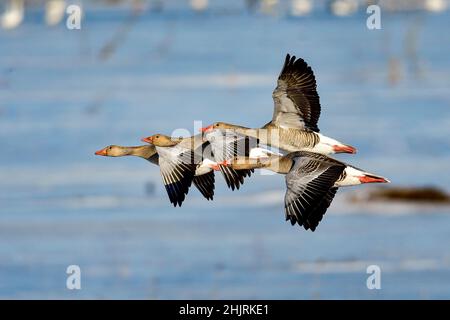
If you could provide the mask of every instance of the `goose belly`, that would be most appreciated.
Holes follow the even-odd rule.
[[[195,176],[199,176],[209,173],[209,172],[213,170],[212,169],[206,166],[201,165],[197,166],[195,173]]]
[[[196,166],[195,176],[200,176],[208,173],[213,170],[212,167],[213,165],[217,165],[217,163],[209,159],[206,158]]]

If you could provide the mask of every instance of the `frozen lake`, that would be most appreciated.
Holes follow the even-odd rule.
[[[327,299],[450,298],[450,208],[393,204],[354,204],[348,200],[354,189],[341,190],[315,233],[307,232],[284,221],[283,202],[284,177],[259,175],[249,178],[238,193],[227,190],[221,177],[217,176],[215,202],[206,202],[194,188],[181,208],[171,208],[157,168],[139,159],[116,159],[95,157],[93,152],[109,144],[138,145],[140,138],[158,132],[171,134],[178,127],[194,132],[194,120],[207,124],[220,120],[255,127],[266,123],[272,115],[271,92],[287,52],[303,57],[315,70],[322,107],[321,132],[358,147],[358,154],[338,158],[387,177],[396,185],[434,185],[450,190],[450,11],[442,14],[383,15],[383,30],[368,31],[363,13],[340,19],[320,11],[309,17],[269,16],[216,8],[199,15],[176,6],[160,13],[148,12],[133,18],[126,9],[88,10],[81,31],[69,31],[62,25],[53,29],[43,25],[41,10],[28,11],[25,23],[17,29],[0,33],[0,298],[110,298],[173,299],[192,298]],[[82,269],[82,291],[66,290],[66,267],[75,264]],[[382,269],[381,291],[366,289],[366,268],[374,263]],[[362,186],[361,191],[375,186]]]

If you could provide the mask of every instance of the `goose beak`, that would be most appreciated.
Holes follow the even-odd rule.
[[[217,162],[218,167],[219,165],[226,166],[231,166],[231,163],[226,160],[225,160],[221,162]]]
[[[374,177],[366,176],[363,176],[359,177],[359,179],[362,184],[367,183],[390,183],[390,181],[382,177]]]
[[[228,166],[231,164],[225,160],[225,161],[215,163],[217,164],[212,167],[214,169],[212,170],[219,171],[220,171],[220,166]]]
[[[104,149],[99,150],[95,152],[95,155],[103,156],[107,156],[107,152],[105,147]]]
[[[205,133],[210,132],[213,128],[213,127],[211,124],[210,126],[204,127],[200,129],[199,128],[200,132]]]
[[[357,150],[354,147],[346,145],[334,145],[333,148],[334,152],[337,153],[346,153],[355,154]]]
[[[142,138],[141,141],[147,143],[152,144],[153,142],[153,137],[144,137],[146,138]]]

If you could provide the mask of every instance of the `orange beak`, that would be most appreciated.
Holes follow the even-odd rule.
[[[213,130],[213,125],[209,125],[211,126],[204,127],[200,129],[200,132],[205,133],[209,132]]]
[[[103,156],[107,156],[107,149],[105,148],[103,149],[102,149],[98,151],[95,152],[95,155]]]
[[[346,153],[355,154],[357,152],[356,148],[352,147],[353,146],[344,145],[340,146],[336,145],[332,147],[335,153]]]
[[[151,137],[146,137],[141,139],[142,142],[145,142],[151,144],[153,143],[153,137],[149,136]]]
[[[389,183],[389,181],[381,177],[376,177],[364,176],[360,176],[359,179],[361,183]]]

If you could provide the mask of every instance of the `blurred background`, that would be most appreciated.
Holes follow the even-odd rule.
[[[450,13],[448,0],[392,1],[225,0],[45,1],[1,0],[0,63],[0,298],[93,298],[184,299],[248,298],[267,299],[391,299],[450,299],[450,191]],[[257,128],[272,118],[272,92],[287,52],[306,59],[315,72],[323,109],[319,125],[322,133],[357,147],[358,154],[337,157],[367,170],[388,177],[392,182],[388,189],[373,185],[341,189],[315,233],[284,222],[284,176],[254,174],[237,193],[227,189],[221,176],[217,175],[215,202],[207,202],[193,187],[181,208],[171,208],[157,167],[137,158],[107,158],[94,156],[93,152],[110,144],[140,145],[139,138],[159,132],[169,134],[181,127],[194,133],[194,121],[224,121]],[[366,26],[368,4],[378,3],[382,9],[381,30],[369,30]],[[66,289],[66,267],[73,264],[81,266],[81,290]],[[68,30],[66,8],[72,4],[80,5],[83,13],[80,30]],[[381,268],[381,290],[368,290],[366,267],[375,264]]]

